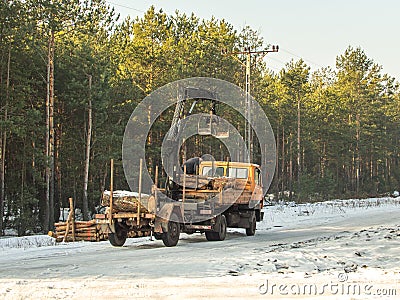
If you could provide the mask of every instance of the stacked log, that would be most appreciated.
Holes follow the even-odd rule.
[[[73,198],[69,198],[70,210],[66,223],[55,223],[56,232],[54,233],[50,231],[49,235],[55,238],[57,242],[65,241],[63,242],[84,240],[95,241],[98,239],[96,230],[97,230],[96,224],[92,221],[86,222],[75,222],[75,211],[73,202]]]
[[[184,174],[177,179],[178,185],[183,186],[184,182],[187,189],[193,189],[202,190],[206,189],[219,190],[231,188],[240,190],[244,190],[247,180],[248,179],[241,179],[226,177],[209,177],[198,175],[186,175],[185,180],[184,179]]]
[[[213,178],[212,183],[213,189],[217,190],[221,190],[231,188],[236,188],[238,180],[235,178],[224,177],[220,177],[218,178]]]
[[[108,239],[108,232],[103,232],[100,226],[96,224],[95,220],[90,221],[75,221],[73,226],[69,226],[67,222],[63,222],[55,223],[55,227],[56,231],[52,235],[56,240],[57,242],[66,241],[64,242],[81,241],[89,241],[96,242]],[[73,235],[72,228],[75,227],[75,231]]]
[[[185,187],[189,189],[200,189],[200,190],[213,188],[212,187],[212,182],[213,178],[205,177],[207,176],[191,175],[187,175],[184,179],[184,175],[182,175],[177,178],[177,181],[178,185],[183,186],[184,181],[185,183]]]
[[[150,207],[152,207],[151,203],[153,199],[152,197],[146,194],[141,194],[141,199],[139,203],[139,194],[135,192],[123,191],[113,191],[113,211],[126,212],[137,212],[138,206],[140,204],[140,212],[148,212]],[[110,206],[110,191],[104,191],[102,197],[102,206]]]

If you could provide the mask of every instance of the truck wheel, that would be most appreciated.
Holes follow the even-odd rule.
[[[123,246],[127,238],[127,231],[122,228],[116,222],[115,227],[115,233],[109,233],[108,238],[112,246],[120,247]]]
[[[249,226],[251,227],[247,228],[246,229],[246,235],[249,236],[254,236],[256,231],[256,216],[253,214],[251,218],[248,220],[250,220],[250,224]]]
[[[177,220],[178,218],[174,212],[171,216],[170,220],[168,222],[168,230],[167,232],[163,232],[161,237],[163,242],[166,247],[169,247],[176,246],[178,242],[180,234],[180,224],[176,222],[170,221],[173,220]]]
[[[209,241],[223,241],[226,237],[227,227],[227,223],[226,218],[224,215],[220,215],[217,219],[214,231],[207,231],[205,232],[206,238]]]

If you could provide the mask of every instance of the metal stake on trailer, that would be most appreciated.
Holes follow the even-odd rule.
[[[157,202],[157,198],[158,182],[158,171],[159,173],[158,165],[156,165],[155,170],[155,182],[154,180],[155,185],[154,194],[156,204]]]
[[[142,183],[142,173],[143,163],[143,159],[140,159],[139,172],[139,194],[138,198],[137,213],[137,226],[141,225],[140,224],[140,207],[142,202],[141,201]]]
[[[110,175],[110,205],[109,220],[109,224],[112,225],[113,223],[113,217],[112,219],[113,211],[113,177],[114,165],[114,161],[112,158],[110,164],[110,170],[111,174]]]
[[[70,209],[71,217],[72,234],[72,239],[74,243],[75,241],[75,211],[73,202],[73,198],[69,198]]]
[[[186,168],[187,168],[185,164],[184,165],[184,170],[183,185],[182,198],[182,202],[184,205],[186,193],[186,171],[187,173]]]

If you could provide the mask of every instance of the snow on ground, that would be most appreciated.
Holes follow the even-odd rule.
[[[383,198],[356,199],[342,200],[335,200],[323,202],[299,204],[299,205],[289,202],[265,207],[264,221],[257,226],[258,229],[272,229],[281,227],[292,228],[308,224],[311,226],[319,225],[354,216],[355,217],[360,216],[361,219],[370,212],[381,211],[388,211],[400,208],[400,197],[394,198],[387,197]]]
[[[108,242],[92,243],[84,242],[55,244],[51,238],[44,236],[0,239],[0,298],[9,299],[110,299],[114,298],[131,299],[212,299],[231,298],[240,299],[257,298],[261,299],[280,298],[300,299],[304,298],[345,299],[400,299],[400,198],[377,198],[362,200],[338,200],[322,203],[298,205],[282,204],[266,207],[264,221],[258,224],[256,236],[246,237],[243,229],[230,229],[226,240],[221,242],[206,242],[204,235],[197,234],[191,235],[182,234],[177,247],[165,248],[160,241],[150,241],[148,237],[128,240],[123,248],[113,248]]]
[[[6,238],[0,239],[0,249],[4,250],[7,248],[24,248],[22,249],[41,247],[49,246],[53,246],[56,244],[55,239],[47,235],[37,235],[33,236],[15,237],[10,238]]]

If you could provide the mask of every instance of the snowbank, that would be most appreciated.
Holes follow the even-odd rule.
[[[13,248],[24,248],[22,249],[33,248],[51,246],[55,246],[55,239],[47,235],[38,235],[34,236],[14,237],[8,238],[10,237],[8,237],[0,239],[0,249]]]
[[[314,203],[296,204],[294,202],[284,203],[264,207],[264,221],[258,224],[257,227],[260,230],[269,230],[282,227],[289,228],[293,228],[307,224],[311,226],[324,224],[330,222],[342,219],[347,216],[355,216],[359,215],[361,219],[369,211],[384,210],[388,212],[395,208],[400,208],[400,197],[393,198],[391,197],[383,197],[381,198],[355,199],[341,200],[334,200]]]

